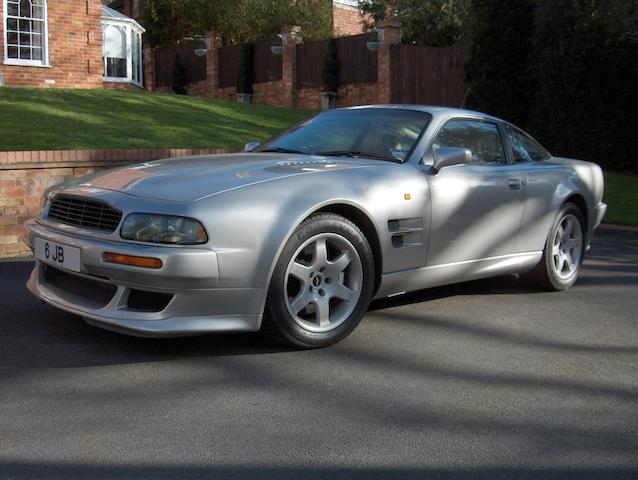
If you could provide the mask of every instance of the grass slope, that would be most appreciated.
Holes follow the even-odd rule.
[[[313,112],[307,110],[243,104],[167,94],[102,90],[39,89],[2,87],[0,91],[0,150],[96,149],[121,148],[241,148],[248,140],[263,140],[297,122]]]
[[[605,185],[604,202],[608,204],[608,210],[603,222],[615,224],[630,225],[638,225],[638,176],[633,176],[605,173]]]

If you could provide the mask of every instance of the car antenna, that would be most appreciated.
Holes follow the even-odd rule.
[[[462,109],[466,108],[465,107],[466,102],[471,90],[470,88],[467,88],[461,105],[460,108]]]

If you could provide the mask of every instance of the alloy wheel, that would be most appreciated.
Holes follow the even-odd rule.
[[[296,323],[307,331],[319,333],[326,332],[336,328],[348,319],[355,309],[360,298],[363,281],[363,269],[362,262],[356,249],[349,240],[335,233],[321,233],[306,240],[295,252],[287,267],[284,287],[286,308]]]
[[[562,218],[558,224],[554,234],[552,246],[552,264],[556,275],[563,280],[570,278],[578,269],[582,253],[583,241],[583,235],[581,226],[577,217],[570,213]]]

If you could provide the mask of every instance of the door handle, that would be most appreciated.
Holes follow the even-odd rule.
[[[510,178],[509,180],[508,178],[508,185],[509,189],[514,190],[520,190],[521,188],[524,183],[519,179],[514,178]]]

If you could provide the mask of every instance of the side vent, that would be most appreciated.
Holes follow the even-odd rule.
[[[388,228],[392,236],[391,239],[393,246],[396,248],[411,247],[423,245],[423,235],[422,218],[408,218],[406,219],[393,219],[388,221]]]

